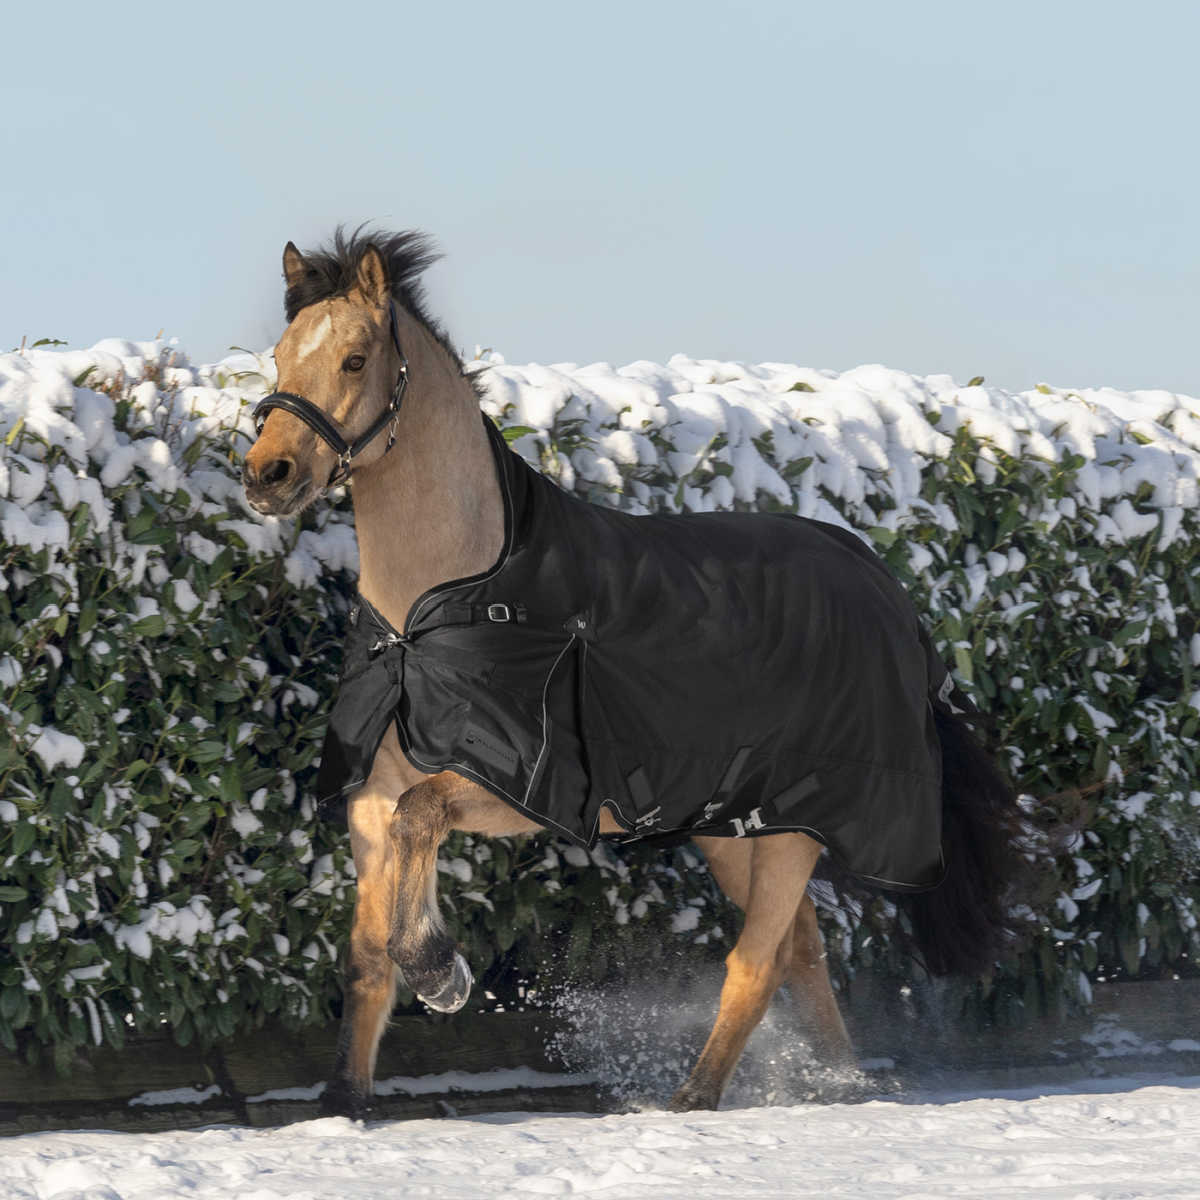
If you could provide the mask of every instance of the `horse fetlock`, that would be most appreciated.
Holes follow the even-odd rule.
[[[409,988],[413,987],[414,979],[431,973],[440,976],[448,970],[456,950],[454,942],[441,930],[427,929],[419,933],[410,926],[396,926],[387,941],[387,956],[400,970]]]

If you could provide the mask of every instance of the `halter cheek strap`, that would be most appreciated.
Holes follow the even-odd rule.
[[[287,392],[275,392],[267,396],[256,405],[253,414],[256,430],[260,434],[270,412],[277,409],[292,414],[309,426],[337,455],[337,461],[321,493],[350,477],[352,461],[372,442],[385,427],[390,427],[384,454],[394,445],[399,414],[408,381],[408,363],[400,345],[394,301],[389,302],[389,322],[391,338],[400,360],[400,369],[387,406],[364,432],[352,442],[348,442],[338,426],[310,400],[298,394]]]

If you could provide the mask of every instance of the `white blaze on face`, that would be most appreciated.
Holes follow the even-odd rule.
[[[332,317],[327,313],[310,332],[297,349],[297,359],[303,360],[318,349],[326,336],[332,331]]]

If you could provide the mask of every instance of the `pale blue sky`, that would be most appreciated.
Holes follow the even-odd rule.
[[[307,247],[341,222],[428,229],[448,255],[428,276],[432,303],[459,347],[493,346],[511,361],[664,360],[673,353],[840,368],[871,362],[1004,384],[1159,386],[1200,395],[1196,334],[1200,260],[1200,167],[1196,150],[1200,4],[1174,3],[734,3],[478,4],[236,4],[23,6],[3,18],[0,348],[45,335],[85,345],[103,336],[151,337],[161,326],[199,361],[219,357],[228,345],[269,346],[282,327],[279,255],[288,237]]]

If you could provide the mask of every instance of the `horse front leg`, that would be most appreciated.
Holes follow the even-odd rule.
[[[401,795],[389,824],[389,836],[396,868],[396,890],[387,943],[387,955],[399,969],[408,987],[429,1007],[440,1012],[456,1012],[466,1003],[472,983],[471,970],[447,933],[437,899],[437,858],[440,845],[452,826],[451,801],[467,782],[447,772],[425,779]]]
[[[396,970],[386,951],[397,891],[396,865],[389,832],[397,796],[421,778],[402,757],[394,731],[390,731],[381,746],[367,784],[347,802],[351,847],[357,875],[357,894],[343,978],[343,1011],[334,1071],[320,1101],[325,1115],[363,1116],[369,1113],[378,1046],[393,1005],[396,987]]]
[[[396,971],[386,952],[395,885],[388,830],[395,798],[375,793],[358,795],[349,802],[350,831],[357,876],[357,895],[343,979],[343,1008],[334,1073],[321,1098],[322,1114],[360,1117],[369,1113],[377,1048],[395,999]]]

